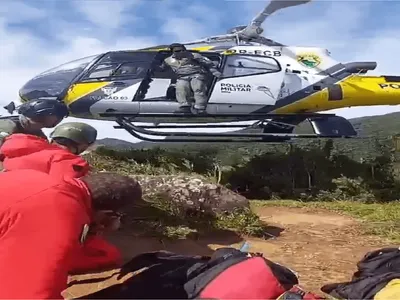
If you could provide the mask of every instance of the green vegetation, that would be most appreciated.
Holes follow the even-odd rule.
[[[264,238],[267,228],[266,224],[261,221],[256,214],[249,209],[237,209],[229,213],[222,213],[213,215],[200,212],[187,212],[174,203],[165,199],[159,198],[153,200],[149,203],[144,203],[140,206],[136,206],[125,222],[132,225],[131,229],[135,231],[138,235],[154,236],[165,238],[195,238],[212,233],[214,234],[223,233],[227,231],[241,235],[259,237]]]
[[[277,151],[252,154],[243,149],[237,149],[231,152],[215,148],[201,149],[164,149],[158,148],[146,149],[116,150],[100,147],[95,152],[86,156],[91,164],[100,170],[116,171],[128,174],[160,175],[182,173],[195,173],[210,177],[215,181],[249,198],[258,199],[277,199],[275,198],[310,200],[316,199],[325,200],[342,200],[350,198],[355,201],[372,202],[378,201],[385,202],[399,199],[400,191],[400,185],[398,181],[398,153],[394,152],[391,138],[383,141],[376,140],[377,156],[365,158],[360,161],[356,161],[334,150],[334,141],[330,140],[313,144],[305,149],[289,143],[286,152]]]
[[[342,213],[354,217],[363,221],[365,233],[370,234],[374,234],[385,237],[397,242],[400,242],[400,201],[395,201],[388,203],[373,203],[369,204],[350,201],[318,202],[305,202],[290,200],[260,201],[256,200],[251,202],[253,206],[274,206],[293,207],[309,209],[325,209],[339,213]]]
[[[365,138],[360,140],[309,140],[286,144],[259,144],[245,145],[208,144],[164,145],[147,149],[142,145],[130,149],[120,143],[115,147],[100,147],[85,157],[98,170],[116,171],[127,174],[161,175],[182,173],[189,174],[200,174],[237,192],[251,199],[264,199],[264,205],[290,205],[325,208],[347,213],[365,220],[367,232],[383,234],[394,239],[399,238],[400,209],[400,152],[396,152],[392,137],[400,132],[400,112],[383,116],[362,118],[352,120],[353,124]],[[265,226],[251,210],[234,211],[229,214],[209,216],[201,214],[190,215],[169,201],[162,199],[151,199],[152,204],[136,211],[135,224],[141,224],[144,231],[171,237],[194,236],[210,231],[231,230],[247,235],[262,236],[265,232]],[[276,202],[277,199],[294,199],[298,201]],[[298,130],[308,132],[307,126],[303,126]]]

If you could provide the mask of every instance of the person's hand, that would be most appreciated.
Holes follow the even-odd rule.
[[[93,222],[92,226],[93,230],[96,234],[102,234],[105,232],[114,231],[119,229],[121,225],[121,215],[111,211],[99,211],[95,213]]]
[[[214,71],[213,75],[218,78],[220,78],[222,75],[222,73],[218,71]]]
[[[5,132],[0,132],[0,146],[2,145],[6,137],[10,135],[9,133]]]

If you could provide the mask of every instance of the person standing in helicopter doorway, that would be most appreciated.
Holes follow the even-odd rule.
[[[180,105],[180,109],[176,112],[191,112],[192,101],[191,99],[193,95],[195,101],[192,113],[199,114],[205,113],[208,101],[208,86],[214,75],[217,79],[221,74],[213,62],[207,58],[197,53],[190,53],[183,44],[173,43],[169,47],[173,54],[165,59],[161,66],[161,70],[169,67],[173,70],[177,77],[176,88],[176,98]]]

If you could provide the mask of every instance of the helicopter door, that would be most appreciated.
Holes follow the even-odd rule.
[[[277,60],[271,57],[266,56],[246,55],[235,54],[226,56],[223,72],[221,79],[216,82],[209,103],[224,103],[258,105],[275,105],[282,85],[285,74]]]

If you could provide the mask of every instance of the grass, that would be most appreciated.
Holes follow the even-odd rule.
[[[222,233],[231,232],[240,235],[266,238],[268,226],[250,209],[239,209],[229,213],[223,214],[209,215],[196,211],[192,211],[184,210],[173,202],[162,199],[152,199],[152,202],[146,202],[135,208],[129,216],[127,222],[132,224],[131,229],[143,236],[156,236],[161,238],[174,239],[191,238],[196,239],[200,237],[215,233]],[[387,238],[395,242],[400,242],[400,201],[382,204],[368,204],[349,201],[325,202],[304,202],[292,200],[269,200],[265,201],[255,200],[251,200],[251,207],[258,206],[276,206],[313,209],[324,209],[351,216],[360,220],[365,234],[372,234]]]
[[[204,235],[223,233],[231,233],[240,236],[266,237],[268,226],[250,209],[238,209],[229,213],[211,215],[197,211],[186,210],[172,202],[165,199],[160,198],[158,199],[153,199],[133,208],[126,218],[125,222],[128,226],[130,230],[134,230],[138,235],[145,236],[154,236],[171,239],[192,238],[196,239]]]
[[[236,210],[231,213],[212,216],[203,214],[199,212],[185,211],[169,201],[162,199],[151,199],[152,202],[134,210],[127,221],[135,224],[132,229],[141,231],[143,235],[155,235],[170,238],[184,238],[195,237],[212,232],[229,231],[242,235],[264,237],[267,231],[267,225],[263,223],[255,213],[250,210]],[[304,202],[291,200],[261,201],[253,200],[252,205],[262,205],[326,209],[355,217],[363,221],[363,226],[365,233],[379,235],[400,243],[400,201],[383,204],[367,204],[351,201],[325,202]],[[90,153],[85,157],[96,169],[101,170],[113,171],[125,174],[135,174],[158,175],[174,174],[182,172],[192,173],[190,166],[185,169],[184,160],[172,155],[170,159],[160,150],[151,152],[145,151],[116,151],[101,148],[94,153]]]
[[[396,201],[382,204],[378,203],[368,204],[349,201],[325,202],[305,202],[290,200],[285,200],[263,201],[255,200],[251,202],[253,206],[277,206],[303,208],[325,209],[354,217],[362,221],[362,226],[366,234],[373,234],[390,239],[391,241],[400,242],[400,201]]]
[[[258,237],[266,237],[266,234],[268,226],[260,220],[258,216],[250,209],[239,209],[232,212],[224,214],[208,215],[203,213],[191,211],[186,211],[170,201],[162,199],[153,199],[152,202],[146,202],[145,204],[135,208],[131,218],[132,228],[141,235],[172,239],[191,238],[197,239],[202,236],[214,233],[220,233],[229,231],[238,235]],[[251,206],[276,206],[315,209],[325,209],[354,217],[362,221],[362,227],[364,230],[365,234],[372,234],[387,238],[395,242],[400,242],[400,201],[382,204],[375,203],[369,204],[347,201],[327,202],[304,202],[292,200],[267,200],[269,201],[251,200]]]

